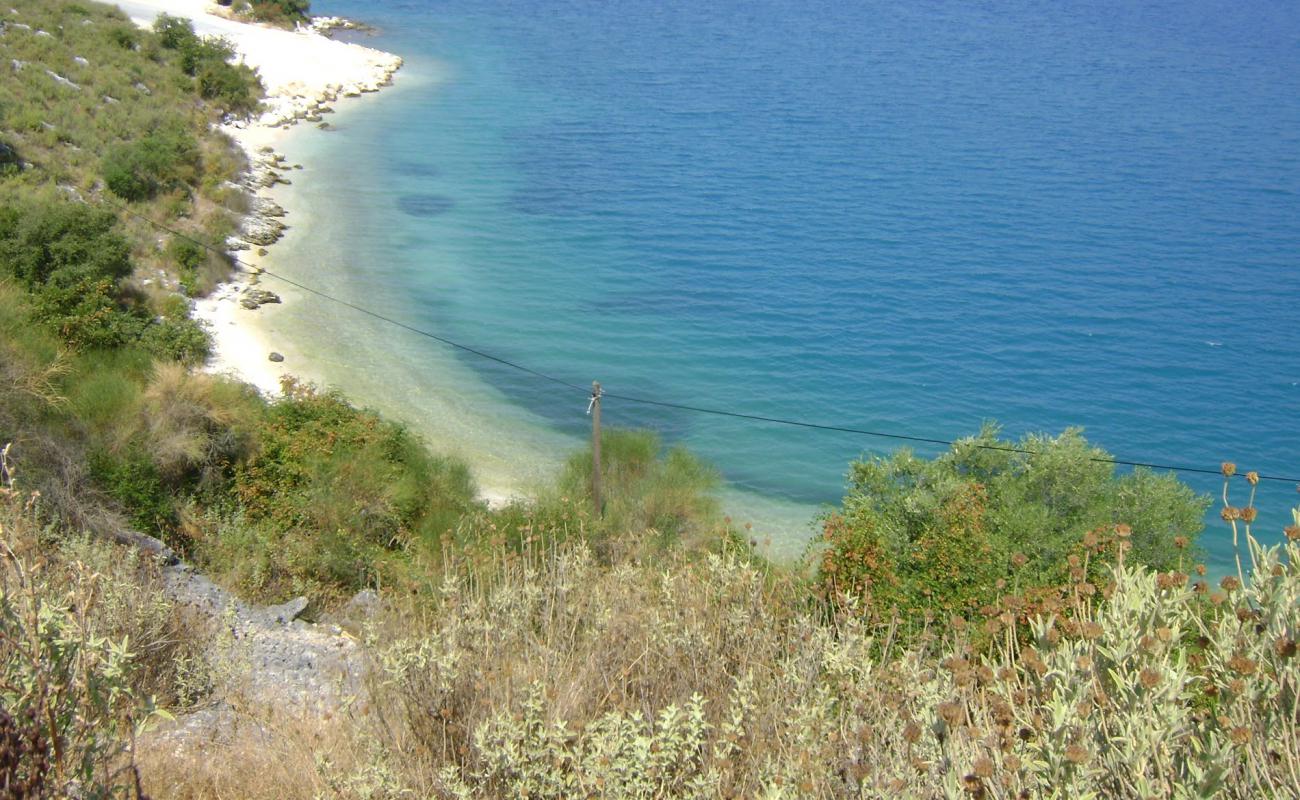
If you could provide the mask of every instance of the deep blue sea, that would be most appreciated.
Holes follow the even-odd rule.
[[[948,440],[996,419],[1010,436],[1076,427],[1119,458],[1215,468],[1224,459],[1269,475],[1300,476],[1300,7],[1290,0],[1131,2],[900,0],[860,2],[622,0],[618,3],[475,0],[314,0],[314,12],[361,18],[378,29],[358,40],[408,59],[398,86],[345,119],[323,148],[336,175],[336,212],[347,232],[328,256],[355,277],[331,285],[419,327],[581,385],[598,378],[610,393]],[[839,499],[848,462],[865,452],[890,452],[898,442],[725,419],[606,400],[606,424],[653,427],[717,464],[736,489],[808,509]],[[481,390],[578,446],[588,424],[582,395],[394,330],[387,333],[406,371],[453,359],[464,373],[438,390],[469,401]],[[1292,484],[1261,485],[1262,537],[1275,542],[1299,497]],[[1203,539],[1220,568],[1231,558],[1220,524]],[[1218,478],[1184,475],[1199,491],[1218,492]],[[395,402],[423,403],[413,390]]]

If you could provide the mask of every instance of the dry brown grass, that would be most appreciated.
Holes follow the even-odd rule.
[[[192,373],[181,364],[157,362],[152,377],[143,395],[142,424],[153,460],[166,480],[175,484],[191,473],[217,469],[229,464],[251,445],[245,433],[253,428],[251,420],[257,409],[244,385],[203,373]]]
[[[318,720],[267,720],[270,710],[264,709],[259,713],[235,712],[222,719],[222,728],[212,737],[201,735],[187,741],[143,738],[138,744],[137,759],[143,785],[154,800],[279,800],[283,798],[310,798],[334,796],[319,765],[326,763],[344,763],[351,769],[360,761],[352,750],[356,742],[341,729]]]

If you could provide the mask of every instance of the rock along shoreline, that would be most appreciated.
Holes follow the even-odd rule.
[[[192,316],[206,324],[213,336],[213,354],[205,368],[210,372],[226,374],[253,385],[269,397],[279,394],[282,377],[304,366],[284,357],[270,359],[271,353],[291,352],[291,342],[270,343],[257,318],[282,299],[261,281],[264,260],[290,225],[293,211],[271,197],[277,187],[292,184],[305,166],[288,162],[278,148],[289,135],[324,135],[331,128],[330,117],[336,109],[391,85],[403,64],[402,57],[358,44],[329,39],[330,31],[365,28],[360,24],[337,17],[318,17],[292,31],[228,17],[228,10],[204,0],[122,0],[119,5],[138,25],[149,25],[162,13],[189,18],[199,35],[224,37],[230,42],[239,61],[257,70],[265,88],[262,114],[248,120],[230,119],[218,127],[245,151],[250,168],[239,184],[251,195],[250,208],[238,232],[224,243],[238,267],[231,281],[219,285],[210,295],[193,303]]]

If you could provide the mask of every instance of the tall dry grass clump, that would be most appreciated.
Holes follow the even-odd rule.
[[[188,478],[203,481],[205,474],[228,469],[238,457],[248,452],[251,445],[250,431],[259,408],[247,386],[207,374],[190,372],[184,365],[157,361],[154,366],[152,378],[143,394],[142,424],[145,429],[147,446],[164,480],[177,484]]]

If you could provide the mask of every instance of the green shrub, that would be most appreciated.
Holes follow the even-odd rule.
[[[116,229],[117,219],[112,213],[69,201],[38,200],[0,204],[0,271],[18,278],[30,289],[52,281],[68,286],[83,280],[96,281],[105,280],[114,281],[130,274],[129,245]]]
[[[175,236],[169,242],[166,252],[167,256],[175,263],[181,286],[187,295],[191,297],[197,295],[198,268],[206,262],[208,251],[186,238]]]
[[[197,177],[199,165],[199,151],[197,141],[178,124],[168,123],[133,142],[119,145],[109,150],[103,161],[102,172],[106,184],[113,193],[129,201],[142,201],[152,198],[161,191],[168,191],[193,184]]]
[[[221,104],[227,112],[244,115],[256,110],[263,88],[254,70],[246,66],[229,63],[235,52],[229,42],[219,37],[199,37],[188,20],[161,14],[155,22],[154,29],[163,48],[180,53],[180,67],[185,74],[195,79],[194,86],[200,97]]]
[[[221,105],[227,112],[243,116],[250,114],[257,110],[264,89],[256,73],[247,66],[230,64],[224,61],[208,61],[199,67],[196,74],[197,88],[199,95],[205,99]]]
[[[186,18],[172,16],[164,13],[158,15],[153,26],[153,31],[157,35],[159,45],[164,48],[172,50],[182,50],[192,44],[198,37],[194,31],[192,23]]]
[[[223,63],[234,57],[235,51],[232,45],[225,39],[218,37],[201,37],[195,36],[180,46],[181,59],[180,64],[183,71],[192,77],[197,76],[201,68],[210,63]]]
[[[898,609],[906,620],[919,621],[924,613],[968,615],[1007,594],[1063,586],[1096,574],[1118,531],[1133,559],[1158,569],[1174,569],[1202,528],[1207,501],[1173,478],[1141,469],[1119,476],[1103,451],[1090,446],[1076,429],[1057,437],[1030,436],[1018,443],[999,440],[995,428],[986,427],[979,436],[956,443],[949,452],[933,460],[920,459],[907,451],[853,463],[842,508],[824,517],[825,546],[818,581],[827,598],[855,597],[876,614]]]
[[[0,140],[0,177],[16,174],[21,168],[21,161],[16,150],[11,146]]]
[[[116,348],[138,340],[148,326],[148,320],[122,304],[118,299],[115,284],[107,279],[94,280],[84,278],[68,283],[61,281],[48,283],[33,294],[32,319],[50,326],[61,338],[75,349],[99,349]]]
[[[205,361],[211,352],[212,345],[211,334],[199,321],[188,317],[159,317],[144,327],[140,337],[140,345],[159,359],[190,365],[199,364]]]
[[[254,435],[259,445],[255,454],[235,467],[233,485],[240,521],[236,529],[257,532],[251,540],[272,543],[267,560],[273,567],[261,588],[273,594],[273,587],[324,592],[355,589],[369,582],[391,554],[415,551],[436,553],[440,542],[476,504],[467,467],[456,461],[430,455],[421,441],[402,426],[385,420],[373,412],[352,407],[337,394],[290,383],[285,397],[269,406]],[[201,553],[211,562],[220,556],[215,547]],[[217,563],[218,572],[231,565]]]
[[[110,27],[106,37],[114,44],[119,47],[126,50],[133,50],[139,45],[139,36],[138,29],[131,25],[118,25]]]
[[[294,23],[307,21],[310,10],[310,0],[250,0],[248,6],[253,17],[258,20],[275,24],[289,25]]]
[[[607,429],[602,432],[602,479],[604,500],[603,517],[596,525],[598,533],[635,536],[654,541],[661,545],[679,541],[685,536],[701,534],[716,525],[719,514],[715,492],[721,484],[721,475],[680,445],[665,449],[658,435],[651,431]],[[590,505],[591,491],[591,452],[587,450],[570,456],[560,480],[560,487],[566,497],[583,499]]]
[[[149,454],[137,446],[129,446],[116,452],[101,449],[91,453],[88,464],[92,478],[126,509],[132,524],[137,530],[166,538],[169,529],[175,520],[174,504],[158,468]]]

